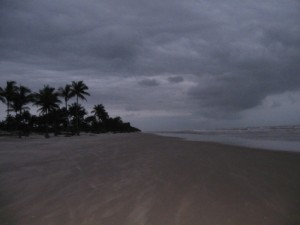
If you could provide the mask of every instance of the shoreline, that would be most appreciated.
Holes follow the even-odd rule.
[[[74,135],[68,136],[60,135],[56,136],[52,135],[49,139],[45,138],[43,134],[32,134],[29,136],[22,136],[22,138],[18,138],[17,136],[13,135],[8,135],[0,136],[0,143],[2,141],[6,142],[9,140],[20,141],[24,141],[37,140],[44,141],[48,140],[51,142],[52,140],[69,139],[79,139],[85,137],[100,137],[98,138],[105,137],[123,135],[133,135],[138,134],[143,135],[147,135],[165,138],[170,138],[176,140],[188,142],[195,142],[201,144],[205,144],[220,145],[220,146],[245,149],[250,149],[254,151],[265,151],[276,152],[293,153],[300,154],[300,149],[294,150],[284,149],[283,147],[275,148],[277,147],[272,148],[267,146],[266,147],[258,145],[253,144],[253,145],[242,144],[238,143],[226,142],[215,140],[204,140],[197,138],[193,138],[182,136],[181,134],[177,135],[175,133],[161,132],[163,133],[157,132],[153,132],[119,133],[102,133],[98,134],[94,133],[87,133],[83,132],[78,136]],[[259,140],[250,140],[256,142],[265,141]],[[277,141],[271,141],[276,142]]]
[[[242,138],[238,137],[230,136],[220,136],[208,135],[204,135],[189,133],[171,133],[165,132],[159,133],[152,133],[159,136],[168,137],[173,137],[182,139],[186,141],[206,142],[211,143],[215,143],[238,147],[258,149],[270,151],[274,151],[291,152],[300,153],[300,142],[290,141],[277,140],[259,139]]]
[[[94,133],[88,133],[82,132],[79,136],[73,135],[69,136],[59,135],[58,136],[50,135],[50,138],[45,138],[43,134],[32,134],[28,136],[23,136],[20,138],[14,135],[8,135],[0,136],[0,142],[7,142],[12,141],[23,142],[21,141],[27,142],[31,140],[38,140],[42,142],[49,140],[49,141],[65,139],[65,140],[74,139],[80,139],[88,137],[96,137],[100,138],[105,137],[109,137],[127,135],[146,135],[165,138],[168,138],[180,141],[189,142],[193,142],[201,144],[208,144],[224,146],[235,148],[247,149],[263,151],[280,152],[293,153],[300,154],[300,148],[299,151],[289,150],[282,148],[281,149],[264,147],[259,147],[259,145],[255,145],[239,144],[229,142],[225,142],[214,140],[205,140],[194,138],[185,137],[183,136],[165,132],[161,133],[150,132],[122,133],[102,133],[98,134]],[[259,140],[252,140],[255,141],[261,141]]]
[[[34,136],[27,139],[14,139],[0,138],[0,219],[7,225],[25,224],[30,225],[56,225],[109,224],[131,225],[135,224],[154,225],[176,224],[185,225],[217,225],[222,224],[241,225],[266,225],[299,224],[300,218],[298,214],[300,207],[300,154],[291,152],[271,151],[263,151],[259,149],[238,147],[215,143],[187,141],[173,137],[165,137],[143,133],[132,133],[130,134],[115,134],[85,135],[70,137],[53,137],[46,139],[41,136]]]

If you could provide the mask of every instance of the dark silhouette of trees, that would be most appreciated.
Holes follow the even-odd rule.
[[[76,96],[76,102],[77,106],[79,106],[78,99],[86,100],[85,96],[89,96],[91,95],[87,92],[88,88],[84,83],[83,81],[79,81],[77,82],[73,81],[72,84],[71,88],[71,92],[73,96]],[[80,132],[79,129],[79,113],[77,110],[76,115],[76,132],[78,136]],[[78,109],[78,108],[79,107],[75,108]]]
[[[68,121],[66,117],[65,118],[66,112],[65,108],[56,108],[49,112],[48,120],[49,118],[49,124],[53,125],[52,126],[52,130],[55,136],[59,135],[61,133],[62,129],[63,128],[67,128],[66,132],[67,131],[68,133],[68,129],[67,127]]]
[[[32,97],[31,91],[30,89],[22,85],[18,87],[17,86],[15,91],[12,95],[11,101],[10,104],[11,111],[13,111],[17,114],[22,114],[25,110],[29,110],[29,107],[27,106],[32,100],[33,95]]]
[[[72,127],[75,128],[74,131],[75,134],[79,135],[79,127],[83,127],[81,126],[84,125],[84,116],[88,114],[87,113],[84,107],[79,104],[75,103],[74,103],[69,106],[69,113],[71,120]]]
[[[15,88],[15,92],[12,95],[11,101],[10,102],[10,106],[11,110],[15,112],[15,118],[17,123],[19,139],[22,135],[22,131],[24,131],[24,120],[26,120],[30,114],[27,110],[31,109],[27,106],[32,100],[32,97],[31,90],[28,88],[24,86],[20,85],[20,86]]]
[[[80,131],[98,133],[111,132],[115,133],[120,132],[135,132],[140,130],[131,126],[130,123],[124,123],[120,117],[111,118],[105,108],[102,104],[95,104],[91,113],[93,115],[89,115],[83,106],[78,103],[79,99],[86,100],[85,96],[91,95],[87,92],[88,88],[83,81],[72,82],[72,85],[67,85],[58,89],[58,91],[54,88],[46,85],[36,93],[32,93],[30,89],[21,85],[17,86],[15,81],[7,81],[5,88],[0,87],[0,101],[7,105],[7,115],[5,120],[0,122],[0,131],[7,131],[7,134],[15,134],[17,131],[20,138],[23,135],[28,135],[32,132],[39,133],[44,133],[45,137],[49,138],[49,132],[53,132],[55,136],[63,133],[66,135],[73,134],[79,135]],[[30,115],[30,103],[38,107],[39,115]],[[68,103],[70,99],[75,96],[76,97],[76,101],[70,105]],[[64,107],[60,108],[60,97],[62,97],[64,101]],[[9,114],[14,111],[14,115]]]
[[[97,121],[96,117],[92,115],[90,116],[85,117],[84,122],[86,127],[86,131],[88,132],[99,133],[101,132],[99,127],[99,123]]]
[[[93,130],[93,131],[100,132],[115,132],[113,133],[120,132],[133,132],[140,131],[139,129],[132,127],[131,127],[130,123],[124,123],[121,118],[121,117],[110,118],[109,115],[102,104],[98,104],[100,105],[95,105],[91,113],[93,113],[93,120],[92,118],[88,118],[92,123],[91,122]]]
[[[16,120],[18,127],[19,134],[19,138],[21,138],[22,135],[28,136],[31,130],[30,124],[31,118],[32,117],[29,111],[22,111],[22,113],[17,116],[16,115]]]
[[[59,97],[59,93],[57,92],[55,92],[55,88],[49,87],[47,84],[43,89],[39,90],[39,92],[34,95],[34,105],[39,106],[38,112],[39,110],[45,117],[46,130],[45,135],[46,138],[49,138],[49,112],[53,111],[59,108],[59,104],[61,101],[57,98]]]
[[[6,87],[3,89],[1,91],[2,100],[4,99],[5,104],[6,102],[7,110],[7,118],[10,114],[10,109],[11,103],[15,94],[15,93],[17,90],[16,82],[14,81],[7,81],[6,83]]]
[[[108,124],[109,116],[107,112],[102,104],[99,104],[94,106],[92,111],[90,112],[93,113],[94,119],[93,126],[93,130],[95,130],[98,132],[104,132],[108,131]]]
[[[109,116],[107,112],[102,104],[99,104],[94,106],[92,111],[91,111],[98,120],[104,123],[105,122],[109,119]]]
[[[115,133],[122,132],[120,133],[135,132],[139,132],[140,130],[136,128],[131,126],[130,123],[124,123],[121,118],[122,117],[118,117],[120,116],[113,118],[109,118],[108,123],[108,130]]]

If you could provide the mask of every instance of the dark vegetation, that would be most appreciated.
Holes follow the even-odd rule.
[[[0,130],[5,131],[7,135],[17,135],[20,137],[29,135],[34,132],[44,134],[47,139],[50,133],[57,135],[63,134],[67,136],[72,135],[78,135],[82,132],[102,133],[111,132],[115,133],[120,132],[136,132],[140,130],[131,126],[130,123],[124,123],[120,117],[111,118],[102,104],[95,105],[89,116],[87,110],[78,102],[86,99],[89,95],[88,88],[83,81],[73,82],[57,89],[46,85],[37,92],[33,92],[25,86],[19,85],[14,81],[7,81],[6,87],[0,87],[0,101],[6,105],[6,119],[0,122]],[[36,106],[38,110],[39,115],[34,115],[30,113],[30,105]],[[69,104],[72,99],[76,100]]]

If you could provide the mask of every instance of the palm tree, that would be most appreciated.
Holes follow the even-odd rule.
[[[87,92],[88,88],[83,82],[84,81],[79,81],[77,82],[73,81],[72,84],[71,89],[71,93],[72,91],[73,96],[76,96],[76,104],[79,105],[78,103],[78,99],[86,100],[85,96],[89,96],[91,95]],[[79,135],[79,125],[78,110],[76,113],[76,127],[77,135]]]
[[[29,107],[25,106],[32,101],[32,97],[31,90],[28,88],[24,86],[20,85],[20,86],[16,88],[16,90],[11,99],[10,106],[11,110],[15,112],[16,114],[16,122],[17,122],[19,138],[21,138],[22,134],[23,120],[23,115],[25,111],[25,110],[29,110]]]
[[[6,86],[5,88],[1,90],[1,97],[2,95],[1,101],[3,101],[3,98],[7,106],[7,118],[9,115],[11,103],[16,92],[18,88],[17,89],[16,82],[14,81],[7,81]]]
[[[50,112],[54,110],[59,108],[59,103],[61,102],[58,97],[59,97],[59,93],[57,92],[55,92],[55,88],[50,87],[47,85],[45,85],[44,88],[39,90],[39,92],[35,94],[34,105],[39,106],[38,112],[39,111],[45,115],[46,125],[46,130],[45,137],[48,138],[49,138],[49,119],[48,117]]]
[[[102,104],[97,104],[99,105],[95,105],[92,111],[90,112],[94,114],[94,116],[98,118],[98,120],[99,120],[103,123],[105,123],[109,118],[109,116],[107,112]]]
[[[107,112],[102,104],[98,104],[97,106],[96,104],[91,112],[92,114],[93,112],[95,119],[96,119],[95,124],[97,128],[98,132],[100,131],[104,132],[107,131],[108,125],[109,116]]]
[[[60,96],[64,98],[65,103],[65,107],[67,111],[68,109],[68,102],[74,95],[73,91],[72,90],[71,85],[65,85],[65,87],[61,87],[58,89],[59,93]]]
[[[23,111],[24,113],[24,110],[29,110],[29,107],[25,106],[32,101],[32,97],[31,90],[28,88],[24,86],[20,85],[19,87],[16,87],[16,89],[12,96],[10,104],[10,108],[17,114],[15,115],[22,114]]]
[[[66,114],[65,117],[67,120],[67,129],[68,131],[69,124],[68,107],[68,102],[74,95],[74,93],[72,91],[71,85],[67,85],[69,84],[65,85],[65,87],[60,87],[58,91],[59,91],[59,95],[64,98],[65,104],[65,110]]]

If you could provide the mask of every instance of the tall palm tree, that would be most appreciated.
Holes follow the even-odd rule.
[[[79,105],[78,102],[79,98],[83,100],[86,100],[85,96],[89,96],[91,95],[87,92],[88,88],[84,83],[83,81],[79,81],[77,82],[73,81],[72,84],[71,89],[71,93],[72,91],[73,96],[76,96],[76,104]],[[76,130],[78,136],[79,134],[79,121],[78,112],[77,110],[76,117]]]
[[[21,138],[24,125],[24,121],[22,121],[26,118],[23,115],[25,111],[25,110],[29,110],[29,108],[27,105],[32,101],[32,97],[31,90],[28,88],[24,86],[20,85],[16,90],[12,97],[10,104],[10,109],[16,113],[16,119],[18,130],[18,134],[19,138]]]
[[[6,86],[1,92],[2,99],[1,102],[4,98],[4,102],[6,103],[7,107],[7,117],[9,116],[9,112],[11,111],[10,107],[14,96],[18,88],[17,89],[16,82],[14,81],[8,81],[6,82]]]
[[[59,95],[64,98],[65,103],[65,107],[67,111],[68,109],[68,101],[74,96],[74,92],[72,90],[71,85],[67,85],[69,84],[65,85],[65,87],[61,87],[57,90],[59,91]]]
[[[11,99],[10,106],[11,110],[15,112],[17,114],[15,115],[22,114],[25,110],[29,110],[29,107],[25,106],[32,101],[32,97],[31,90],[28,88],[24,86],[20,85],[20,86],[16,88],[15,92],[13,94]]]
[[[46,125],[46,130],[45,137],[48,138],[49,138],[49,112],[59,108],[59,103],[61,102],[59,99],[59,93],[55,91],[55,88],[50,87],[47,85],[45,85],[43,89],[40,89],[38,93],[35,94],[34,99],[34,105],[39,106],[38,112],[39,111],[45,115]]]
[[[67,85],[69,84],[65,85],[65,87],[61,87],[58,89],[59,93],[60,96],[64,98],[65,106],[65,115],[66,113],[65,117],[67,120],[67,131],[69,126],[70,121],[69,123],[68,107],[68,102],[74,95],[74,93],[72,91],[71,85]]]

